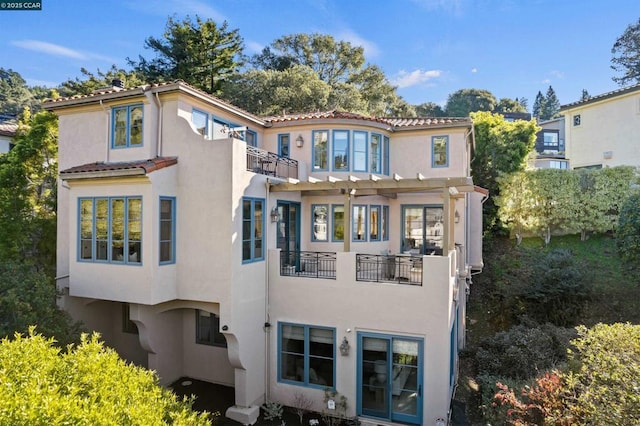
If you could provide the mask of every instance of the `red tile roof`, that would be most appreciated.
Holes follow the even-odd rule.
[[[5,136],[13,137],[15,134],[18,128],[18,124],[14,121],[13,120],[9,120],[0,123],[0,135]]]
[[[336,110],[329,111],[273,116],[264,118],[265,122],[270,123],[279,123],[323,119],[331,120],[334,119],[340,119],[359,120],[386,124],[394,128],[423,127],[448,126],[457,124],[466,125],[470,125],[472,121],[468,118],[457,118],[445,117],[447,118],[431,117],[397,118],[391,117],[370,117],[355,113]]]
[[[143,174],[147,174],[157,170],[177,164],[177,157],[157,157],[152,159],[127,162],[113,162],[109,163],[101,162],[91,163],[74,167],[61,171],[60,174],[68,177],[71,175],[80,175],[90,173],[95,173],[117,171],[139,171]]]

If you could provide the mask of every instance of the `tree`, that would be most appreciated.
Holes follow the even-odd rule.
[[[549,120],[556,117],[560,110],[560,103],[552,86],[549,86],[546,93],[545,98],[544,106],[541,115],[541,120]]]
[[[14,139],[15,147],[0,158],[0,259],[20,262],[27,258],[51,272],[55,269],[56,204],[57,176],[58,123],[55,114],[44,111],[32,116],[26,110]]]
[[[34,108],[39,106],[39,100],[35,98],[33,94],[29,89],[25,81],[20,74],[10,69],[0,68],[0,113],[15,116],[19,115],[25,107]]]
[[[55,283],[52,277],[39,270],[34,264],[11,262],[0,263],[0,309],[0,337],[12,336],[16,333],[27,333],[30,326],[37,325],[39,332],[48,337],[55,337],[58,343],[63,347],[67,344],[77,341],[80,334],[79,324],[74,323],[66,312],[58,308],[56,301],[57,296]]]
[[[240,59],[243,41],[238,30],[229,30],[226,20],[220,27],[211,19],[203,20],[196,15],[195,22],[188,16],[181,22],[169,17],[162,40],[151,36],[145,40],[145,48],[150,49],[155,52],[156,58],[148,60],[140,56],[137,62],[128,58],[128,62],[143,79],[150,83],[169,81],[180,79],[210,94],[219,94],[220,88],[223,81],[236,72],[241,64]]]
[[[516,98],[515,100],[507,98],[501,98],[498,103],[496,107],[494,112],[501,113],[527,113],[526,105],[526,101],[524,105]]]
[[[586,101],[590,99],[591,97],[587,90],[586,89],[582,89],[581,96],[580,100],[582,101]]]
[[[637,22],[628,26],[620,37],[617,38],[611,50],[612,55],[611,64],[611,69],[623,75],[612,77],[613,81],[622,86],[633,84],[640,82],[640,18]]]
[[[470,113],[480,111],[491,112],[495,110],[497,104],[497,100],[492,93],[486,90],[476,89],[461,89],[449,95],[445,109],[447,116],[454,117],[467,117]]]
[[[129,88],[136,87],[146,82],[134,71],[127,71],[112,65],[110,69],[105,72],[98,70],[95,74],[82,67],[81,72],[85,79],[77,78],[63,82],[59,88],[60,95],[65,97],[77,95],[87,95],[92,93],[98,89],[107,87],[111,87],[114,80],[119,80],[124,84],[125,88]]]
[[[484,205],[484,219],[485,229],[501,228],[497,221],[497,207],[493,199],[501,194],[498,180],[499,176],[523,170],[526,165],[526,160],[530,152],[534,147],[537,133],[540,129],[533,120],[529,121],[519,120],[512,122],[505,121],[503,115],[480,111],[470,114],[474,124],[475,138],[475,147],[471,163],[471,173],[475,184],[483,187],[489,190],[491,196]]]
[[[618,228],[616,234],[616,243],[620,257],[626,262],[633,265],[637,264],[640,259],[640,193],[634,193],[628,197],[622,206],[620,213]]]
[[[545,99],[540,90],[538,92],[535,99],[532,112],[533,117],[537,118],[542,121],[541,114],[544,112],[545,108]]]
[[[0,410],[0,424],[51,424],[78,424],[149,425],[153,424],[204,425],[211,424],[208,413],[197,413],[191,410],[192,400],[179,400],[175,394],[159,385],[158,378],[154,372],[126,363],[112,350],[105,347],[96,334],[91,336],[83,335],[80,344],[63,351],[53,345],[53,340],[45,338],[31,329],[28,336],[16,334],[12,340],[5,338],[0,343],[0,399],[2,403]]]
[[[446,113],[441,106],[433,102],[423,103],[415,106],[417,116],[422,117],[445,117]]]

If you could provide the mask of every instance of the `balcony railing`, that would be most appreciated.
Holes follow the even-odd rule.
[[[260,174],[282,178],[298,178],[298,162],[292,159],[280,156],[274,153],[251,146],[247,146],[247,170]]]
[[[423,278],[423,261],[422,256],[398,255],[380,255],[356,254],[356,281],[383,282],[396,282],[401,284],[418,285],[422,286]]]
[[[336,252],[317,252],[295,251],[280,251],[280,276],[300,276],[313,278],[336,279]]]

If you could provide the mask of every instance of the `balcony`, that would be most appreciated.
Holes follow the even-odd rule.
[[[296,251],[282,251],[280,254],[280,276],[299,276],[311,278],[315,278],[336,279],[336,252],[318,252]]]
[[[274,153],[251,146],[247,146],[247,170],[263,175],[272,176],[285,179],[289,178],[298,179],[298,162],[292,159],[280,156]]]

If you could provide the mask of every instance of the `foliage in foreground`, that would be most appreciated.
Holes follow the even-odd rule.
[[[507,423],[515,425],[597,425],[612,424],[624,426],[640,424],[640,341],[640,326],[636,325],[617,323],[612,325],[598,324],[590,329],[583,326],[577,327],[579,337],[572,341],[573,349],[569,350],[569,363],[567,369],[545,373],[536,379],[532,385],[522,388],[519,395],[507,386],[499,384],[500,390],[496,395],[497,403],[507,407]]]
[[[16,333],[14,340],[4,338],[0,344],[0,425],[60,425],[64,424],[85,425],[158,425],[162,424],[191,425],[210,424],[207,413],[197,413],[191,410],[192,401],[179,399],[170,391],[160,386],[154,372],[126,363],[112,350],[105,347],[96,334],[92,336],[83,335],[79,346],[69,346],[65,352],[53,345],[53,340],[36,333],[32,327],[27,337]]]
[[[616,243],[619,255],[626,262],[630,264],[637,264],[640,259],[640,194],[637,193],[629,196],[621,208],[618,229],[616,235]]]

